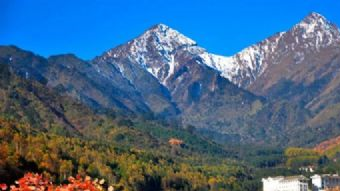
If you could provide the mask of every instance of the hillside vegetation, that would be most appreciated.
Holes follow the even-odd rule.
[[[13,74],[6,65],[0,65],[0,91],[2,95],[0,99],[1,108],[0,119],[0,182],[11,183],[22,176],[26,172],[32,171],[41,173],[45,177],[58,183],[66,181],[69,176],[79,174],[83,176],[87,175],[98,178],[104,178],[108,185],[112,185],[117,190],[204,190],[215,189],[240,190],[251,190],[259,188],[250,172],[250,168],[235,160],[235,153],[197,135],[188,128],[187,130],[175,128],[168,124],[163,125],[159,122],[135,117],[129,117],[113,112],[104,112],[95,114],[92,110],[69,97],[60,95],[52,89],[48,89],[41,83],[24,79]],[[176,138],[183,141],[184,145],[174,146],[167,143],[170,138]]]

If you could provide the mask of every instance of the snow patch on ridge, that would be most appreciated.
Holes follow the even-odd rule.
[[[252,46],[245,49],[233,56],[228,57],[222,56],[206,53],[206,52],[200,55],[204,61],[206,65],[207,65],[221,72],[221,76],[228,79],[236,85],[241,86],[245,86],[251,84],[259,76],[263,73],[267,66],[268,65],[264,61],[265,56],[268,54],[276,51],[279,41],[283,35],[283,33],[280,33],[274,37],[272,41],[266,40],[261,43]],[[248,79],[248,83],[247,81],[245,85],[244,78]]]

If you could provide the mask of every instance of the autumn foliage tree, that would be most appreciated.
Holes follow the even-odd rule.
[[[71,177],[68,178],[68,183],[66,184],[60,185],[56,185],[51,182],[47,178],[40,174],[28,173],[26,173],[23,177],[18,180],[15,185],[11,185],[10,187],[10,191],[86,191],[99,191],[104,190],[103,185],[105,181],[104,180],[100,180],[100,181],[97,179],[93,180],[89,177],[82,178],[79,176],[75,177],[77,178]],[[0,190],[7,190],[8,186],[5,184],[0,184]]]

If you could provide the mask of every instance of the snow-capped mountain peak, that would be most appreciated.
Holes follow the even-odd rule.
[[[162,24],[157,24],[146,31],[140,36],[133,40],[129,42],[132,52],[136,51],[140,53],[144,53],[141,51],[146,51],[152,48],[154,48],[162,55],[168,53],[170,53],[179,48],[187,46],[192,46],[196,45],[196,42],[173,29],[166,25]]]
[[[317,13],[313,12],[307,16],[299,23],[293,27],[292,32],[297,36],[301,37],[302,38],[296,40],[301,40],[305,42],[312,39],[314,41],[307,43],[318,49],[321,47],[328,46],[334,42],[335,41],[339,41],[340,39],[340,35],[338,27],[333,24],[329,21],[323,16]]]
[[[120,58],[123,56],[127,57],[134,63],[138,64],[149,72],[155,77],[163,84],[166,84],[167,79],[173,74],[175,68],[178,64],[175,59],[175,55],[176,51],[181,50],[189,49],[191,47],[196,47],[196,42],[175,30],[164,24],[157,24],[146,31],[138,37],[128,42],[126,46],[116,48],[111,50],[107,53],[107,57]],[[124,70],[124,66],[119,65],[120,70],[123,71]]]
[[[207,59],[208,65],[220,71],[222,76],[228,79],[237,85],[246,88],[254,82],[258,77],[262,75],[271,64],[280,64],[282,57],[292,54],[296,64],[302,63],[304,61],[306,54],[305,52],[318,52],[323,48],[332,46],[339,47],[340,45],[340,35],[339,28],[326,19],[325,17],[317,13],[313,12],[304,18],[301,22],[297,24],[290,30],[286,32],[280,32],[267,39],[245,49],[231,57],[225,57],[222,59]],[[221,62],[215,63],[208,60],[218,60]]]
[[[314,12],[312,12],[304,18],[301,22],[296,25],[299,26],[303,28],[305,28],[306,32],[309,33],[313,32],[313,31],[316,27],[320,27],[322,29],[327,29],[325,30],[332,28],[332,23],[329,21],[323,16],[318,13]]]
[[[196,42],[180,33],[176,30],[175,30],[164,24],[157,24],[147,31],[137,39],[135,40],[147,39],[151,37],[152,36],[157,38],[158,42],[162,44],[163,45],[168,45],[169,48],[172,44],[172,48],[176,48],[176,46],[187,45],[194,45],[197,43]]]

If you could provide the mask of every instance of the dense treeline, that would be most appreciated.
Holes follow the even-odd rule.
[[[316,152],[310,149],[298,148],[287,148],[285,151],[285,155],[287,158],[287,159],[286,163],[287,167],[296,168],[310,166],[316,166],[321,158],[321,156]]]
[[[166,154],[162,155],[156,155],[151,152],[137,149],[121,149],[109,144],[101,143],[94,141],[86,141],[79,138],[61,136],[48,133],[43,133],[36,131],[27,124],[19,124],[12,121],[0,118],[0,132],[1,146],[0,165],[1,181],[8,181],[19,178],[26,171],[34,171],[39,172],[51,180],[59,182],[63,182],[71,175],[79,174],[83,175],[87,174],[93,177],[103,178],[117,190],[215,190],[219,189],[234,190],[245,190],[243,183],[251,179],[247,172],[246,168],[235,163],[225,160],[221,160],[219,165],[195,165],[191,164],[183,157],[173,157]]]
[[[285,164],[288,169],[302,170],[303,173],[317,173],[322,174],[339,173],[340,166],[340,162],[338,159],[339,155],[332,153],[339,153],[336,150],[337,147],[333,147],[333,148],[324,152],[317,152],[316,150],[309,148],[304,148],[290,147],[285,150],[285,155],[284,155],[286,163]],[[313,169],[312,172],[310,169]]]

